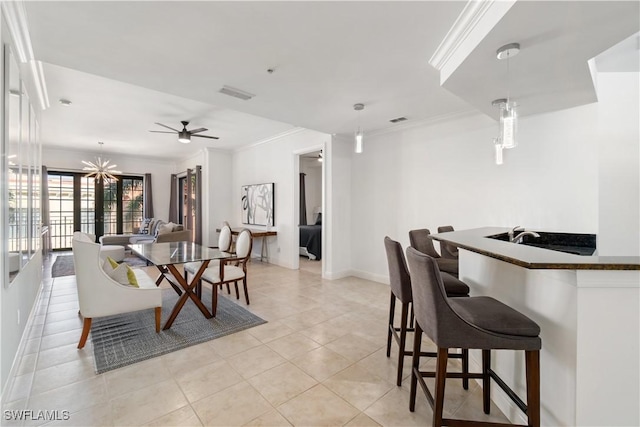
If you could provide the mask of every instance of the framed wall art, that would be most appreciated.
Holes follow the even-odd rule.
[[[261,184],[255,184],[242,186],[241,198],[242,214],[242,220],[243,224],[253,225],[274,226],[274,183],[265,183]]]

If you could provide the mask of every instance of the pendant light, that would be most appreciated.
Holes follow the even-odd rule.
[[[358,128],[355,134],[355,153],[359,154],[363,152],[363,133],[360,126],[360,113],[358,113]],[[358,103],[353,106],[355,111],[361,112],[364,108],[364,104]]]
[[[96,182],[110,180],[118,180],[113,174],[119,174],[123,172],[113,169],[117,167],[117,164],[110,165],[110,160],[103,160],[102,155],[102,148],[103,142],[97,142],[100,146],[100,155],[92,162],[83,160],[81,161],[85,166],[82,170],[89,172],[84,176],[87,178],[93,177]]]
[[[499,60],[506,59],[507,67],[507,98],[496,99],[491,104],[499,109],[499,133],[496,144],[496,164],[501,164],[502,160],[502,149],[510,149],[517,146],[517,108],[516,104],[510,97],[510,78],[509,59],[519,53],[521,46],[517,43],[510,43],[499,48],[496,53]],[[500,147],[500,163],[498,163],[498,144]]]

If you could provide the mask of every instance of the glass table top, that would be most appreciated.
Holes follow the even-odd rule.
[[[183,242],[150,243],[144,244],[132,244],[128,246],[133,252],[142,258],[156,265],[180,264],[190,262],[228,258],[233,254],[214,249],[194,243],[184,241]]]

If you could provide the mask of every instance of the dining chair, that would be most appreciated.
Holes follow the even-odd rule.
[[[247,263],[251,256],[253,241],[253,237],[250,230],[243,228],[238,234],[235,244],[236,253],[234,257],[222,259],[217,266],[208,267],[202,275],[200,279],[212,284],[212,314],[215,316],[217,308],[217,300],[218,296],[217,288],[233,283],[236,291],[236,298],[239,299],[239,294],[238,281],[242,281],[244,290],[245,301],[248,306],[250,304],[247,283]]]
[[[104,262],[100,256],[100,245],[84,233],[75,232],[72,241],[72,247],[75,269],[80,314],[84,319],[83,328],[78,346],[79,349],[83,348],[89,335],[93,318],[114,315],[152,308],[155,308],[155,322],[156,332],[160,331],[162,299],[162,289],[158,288],[150,277],[140,269],[132,269],[136,277],[137,287],[122,284],[110,277],[102,267]]]
[[[218,245],[211,248],[226,252],[230,252],[232,244],[232,231],[228,221],[223,221],[218,238]],[[185,280],[188,273],[194,275],[199,270],[202,263],[198,261],[199,262],[190,262],[183,265]],[[217,266],[219,264],[219,260],[211,260],[208,265],[209,268]],[[200,297],[201,295],[201,289],[199,286],[197,290]],[[226,290],[230,293],[229,285]]]
[[[439,255],[434,246],[431,238],[429,229],[417,229],[409,231],[410,243],[411,247],[435,259],[440,271],[446,272],[453,275],[457,278],[459,276],[458,259],[451,259],[443,258]]]

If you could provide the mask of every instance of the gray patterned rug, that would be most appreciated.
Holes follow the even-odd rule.
[[[73,255],[57,255],[54,263],[51,268],[51,277],[53,278],[62,276],[66,276],[75,275],[74,263],[73,259]],[[131,266],[134,267],[146,266],[146,261],[143,260],[134,255],[130,254],[126,254],[124,261]]]
[[[180,349],[234,333],[265,323],[267,322],[221,295],[219,296],[216,317],[207,320],[193,302],[188,300],[169,330],[163,330],[159,333],[155,333],[155,314],[153,308],[131,313],[94,319],[90,335],[93,345],[95,366],[97,374],[172,352]],[[162,326],[168,318],[178,298],[174,289],[163,289]],[[211,298],[211,290],[204,287],[202,300],[210,310]]]

